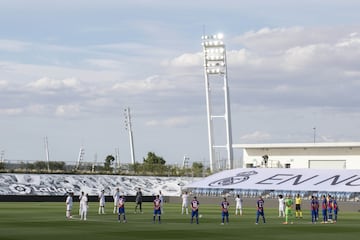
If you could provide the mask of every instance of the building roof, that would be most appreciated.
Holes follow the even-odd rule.
[[[360,147],[360,142],[322,142],[320,143],[274,143],[254,144],[233,144],[233,148],[244,148],[248,149],[253,148],[251,149],[268,148],[319,148],[333,148],[356,147]]]

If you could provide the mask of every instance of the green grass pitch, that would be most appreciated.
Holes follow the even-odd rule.
[[[126,206],[127,223],[121,223],[117,221],[117,215],[112,214],[112,203],[107,203],[105,215],[97,215],[98,206],[95,202],[90,203],[87,221],[80,221],[78,213],[78,203],[74,203],[73,214],[74,218],[70,220],[65,220],[65,203],[24,203],[20,202],[10,203],[1,202],[0,207],[0,240],[7,240],[36,240],[51,240],[60,239],[67,240],[74,239],[78,240],[145,239],[195,239],[202,240],[249,239],[303,240],[307,239],[346,240],[359,239],[360,229],[359,212],[339,212],[338,223],[334,224],[310,224],[309,210],[303,212],[304,218],[294,221],[294,225],[282,225],[282,219],[277,217],[277,209],[265,209],[266,223],[255,225],[255,208],[244,208],[244,216],[235,216],[232,208],[230,212],[230,223],[226,225],[221,225],[220,207],[216,205],[201,205],[200,212],[202,216],[199,225],[190,223],[190,215],[180,215],[180,204],[166,204],[161,224],[152,224],[152,203],[144,203],[144,214],[134,214],[134,203],[128,202]]]

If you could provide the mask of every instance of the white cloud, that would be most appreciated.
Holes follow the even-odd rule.
[[[30,43],[14,40],[0,39],[0,51],[15,52],[21,52],[25,50],[32,45]]]
[[[70,104],[66,105],[62,105],[58,106],[57,107],[55,111],[55,115],[61,117],[70,117],[75,116],[80,113],[80,106],[76,104]]]
[[[244,49],[239,49],[241,50],[228,50],[227,53],[227,58],[232,60],[227,64],[236,65],[234,64],[245,65],[258,65],[261,63],[261,59],[256,56],[255,54],[248,50]]]
[[[32,104],[26,108],[26,112],[32,115],[33,114],[42,114],[47,113],[47,107],[43,104]]]
[[[119,56],[124,58],[124,60],[131,61],[136,60],[142,62],[154,62],[162,56],[167,56],[171,53],[176,51],[175,50],[166,48],[161,46],[157,46],[153,43],[151,44],[147,44],[135,42],[122,42],[118,43],[115,43],[99,45],[95,45],[88,47],[102,54],[112,54],[109,56],[115,57],[119,57]]]
[[[123,68],[124,66],[123,62],[110,59],[88,59],[84,61],[89,64],[100,68],[111,69],[116,69]]]
[[[337,140],[332,137],[326,136],[317,136],[318,140],[319,138],[321,142],[336,142]]]
[[[80,106],[76,104],[70,104],[68,105],[61,105],[57,107],[55,111],[55,115],[59,117],[69,117],[76,116],[80,111]]]
[[[340,75],[351,70],[355,72],[358,68],[357,60],[360,54],[360,38],[358,33],[353,31],[353,29],[336,27],[330,28],[316,28],[294,27],[292,28],[264,28],[257,31],[251,31],[235,38],[234,42],[245,48],[238,50],[232,50],[228,51],[228,64],[231,70],[241,72],[254,77],[262,73],[271,73],[272,76],[278,76],[279,80],[284,77],[287,72],[292,72],[301,76],[309,74],[315,74],[319,76],[331,71],[338,69]],[[236,70],[241,66],[241,71]]]
[[[288,49],[282,57],[283,57],[283,67],[288,70],[301,70],[313,63],[313,61],[316,61],[317,54],[315,53],[316,51],[320,46],[310,45],[303,47],[295,47]]]
[[[247,134],[244,135],[239,138],[243,141],[256,142],[260,142],[268,140],[272,137],[271,136],[269,133],[259,131],[255,131],[255,132]]]
[[[4,80],[0,80],[0,90],[2,88],[6,88],[8,86],[8,82]]]
[[[169,118],[161,120],[151,120],[146,122],[146,125],[149,126],[156,127],[154,126],[176,127],[180,127],[188,125],[190,120],[188,117],[176,117],[172,118]]]
[[[155,75],[142,80],[136,80],[126,81],[121,83],[117,83],[112,86],[112,89],[116,91],[123,91],[129,94],[137,94],[150,91],[153,92],[159,92],[172,89],[175,89],[176,87],[173,83],[165,79],[163,79],[157,75]]]
[[[343,36],[347,34],[351,30],[346,28],[334,27],[305,27],[295,26],[297,27],[281,28],[263,28],[257,31],[250,31],[240,36],[234,38],[232,41],[245,47],[257,52],[272,52],[283,51],[290,48],[310,45],[325,44],[323,43],[333,44],[337,42],[339,36]]]
[[[80,85],[79,81],[75,78],[67,78],[59,80],[55,79],[53,79],[46,77],[44,77],[29,83],[26,85],[32,89],[41,90],[57,90],[67,88],[76,88]]]
[[[202,53],[194,53],[196,54],[190,53],[185,53],[167,62],[163,62],[163,65],[169,65],[175,67],[186,67],[201,66],[203,63],[203,57]]]
[[[354,47],[358,49],[360,46],[360,37],[358,32],[353,32],[349,34],[349,36],[343,39],[340,39],[338,43],[337,42],[336,47]]]
[[[24,109],[20,108],[0,108],[0,115],[10,115],[8,116],[15,115],[19,115],[23,113],[24,111]]]
[[[357,78],[360,77],[360,71],[354,71],[356,70],[352,71],[346,71],[345,69],[344,74],[346,77],[355,77]]]
[[[278,93],[285,93],[289,91],[291,89],[289,85],[285,84],[280,84],[274,87],[274,91],[276,91]]]
[[[87,103],[88,104],[91,106],[99,108],[103,107],[107,107],[115,105],[114,99],[107,97],[103,96],[105,97],[100,97],[93,99],[88,100]]]

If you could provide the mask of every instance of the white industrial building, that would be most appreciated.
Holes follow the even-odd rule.
[[[246,168],[262,167],[265,168],[301,168],[324,169],[360,169],[360,142],[333,142],[331,143],[295,143],[273,144],[234,144],[233,147],[243,149],[243,160],[238,164],[233,164],[239,167]]]

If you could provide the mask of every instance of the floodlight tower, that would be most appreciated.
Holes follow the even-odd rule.
[[[48,172],[50,172],[50,168],[49,161],[50,158],[49,155],[48,140],[47,135],[44,139],[44,143],[45,151],[47,166]]]
[[[225,149],[227,154],[226,165],[227,169],[233,169],[233,156],[232,139],[231,118],[229,94],[227,75],[226,50],[224,42],[222,40],[222,34],[218,34],[216,35],[206,35],[202,36],[202,42],[204,58],[204,71],[205,77],[206,97],[207,111],[208,133],[210,160],[210,170],[213,171],[215,163],[214,161],[215,155],[215,149]],[[214,115],[211,104],[212,96],[212,91],[216,88],[211,88],[210,80],[214,79],[215,81],[222,79],[223,83],[224,99],[224,113],[219,115]],[[216,118],[220,118],[224,119],[226,135],[226,142],[222,145],[215,145],[214,132],[214,124],[213,120]]]
[[[85,150],[82,145],[80,148],[78,157],[77,162],[75,168],[75,170],[78,170],[80,166],[81,162],[83,162],[85,153]]]
[[[189,157],[186,155],[184,155],[182,167],[183,169],[187,169],[189,167],[189,163],[190,157]]]
[[[132,164],[135,164],[135,159],[134,144],[132,128],[131,118],[130,109],[129,107],[128,107],[124,109],[125,121],[125,129],[128,130],[129,136],[130,148],[131,154],[131,158]]]

